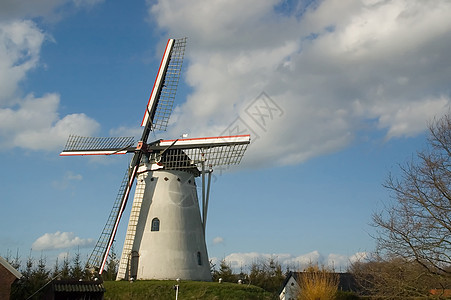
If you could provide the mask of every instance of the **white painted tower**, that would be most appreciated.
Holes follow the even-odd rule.
[[[139,168],[138,173],[136,190],[130,219],[119,268],[117,279],[174,279],[211,281],[210,268],[198,200],[194,173],[174,170],[170,171],[151,171],[151,164],[145,164]]]

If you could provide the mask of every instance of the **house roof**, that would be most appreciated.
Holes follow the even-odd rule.
[[[20,279],[22,276],[22,274],[12,266],[11,265],[11,264],[2,257],[0,255],[0,265],[1,265],[5,268],[18,279]]]
[[[61,281],[57,280],[52,283],[53,289],[56,292],[105,292],[105,288],[102,282],[100,281]]]

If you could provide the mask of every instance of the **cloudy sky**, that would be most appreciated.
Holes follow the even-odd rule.
[[[1,167],[0,256],[19,253],[21,258],[44,255],[50,261],[59,256],[78,251],[87,256],[102,230],[130,157],[62,158],[58,156],[69,134],[93,136],[140,135],[139,127],[167,38],[189,37],[183,71],[168,132],[154,134],[151,138],[176,138],[186,132],[191,137],[250,132],[253,141],[240,166],[214,172],[207,236],[208,255],[215,260],[225,258],[235,267],[247,266],[255,260],[276,257],[284,266],[298,267],[309,261],[317,261],[344,270],[349,262],[373,250],[371,215],[391,199],[381,185],[389,172],[397,173],[397,164],[405,162],[424,147],[428,121],[449,111],[451,67],[451,2],[444,0],[340,0],[259,1],[184,1],[180,0],[123,2],[104,0],[8,0],[0,2],[0,157]],[[127,222],[123,222],[117,237],[117,253],[121,250]]]

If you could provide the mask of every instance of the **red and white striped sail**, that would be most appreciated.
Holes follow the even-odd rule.
[[[173,48],[174,43],[174,39],[169,39],[167,43],[165,51],[161,61],[158,73],[153,86],[151,94],[149,98],[146,110],[142,121],[141,126],[146,126],[149,120],[155,112],[156,108],[158,104],[158,97],[161,91],[164,80],[164,76],[169,64],[170,54]]]

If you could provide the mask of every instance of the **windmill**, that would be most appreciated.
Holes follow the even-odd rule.
[[[182,65],[187,38],[168,40],[141,125],[144,129],[140,140],[135,145],[133,137],[85,137],[70,135],[61,156],[90,155],[107,155],[133,153],[130,165],[127,170],[106,224],[88,260],[88,266],[102,274],[132,187],[136,178],[137,183],[118,271],[117,280],[126,279],[180,279],[211,281],[211,276],[205,236],[212,168],[216,166],[238,164],[250,142],[250,135],[243,135],[167,140],[158,140],[148,143],[149,131],[166,130],[172,109]],[[202,201],[200,205],[197,195],[196,176],[201,178]]]

